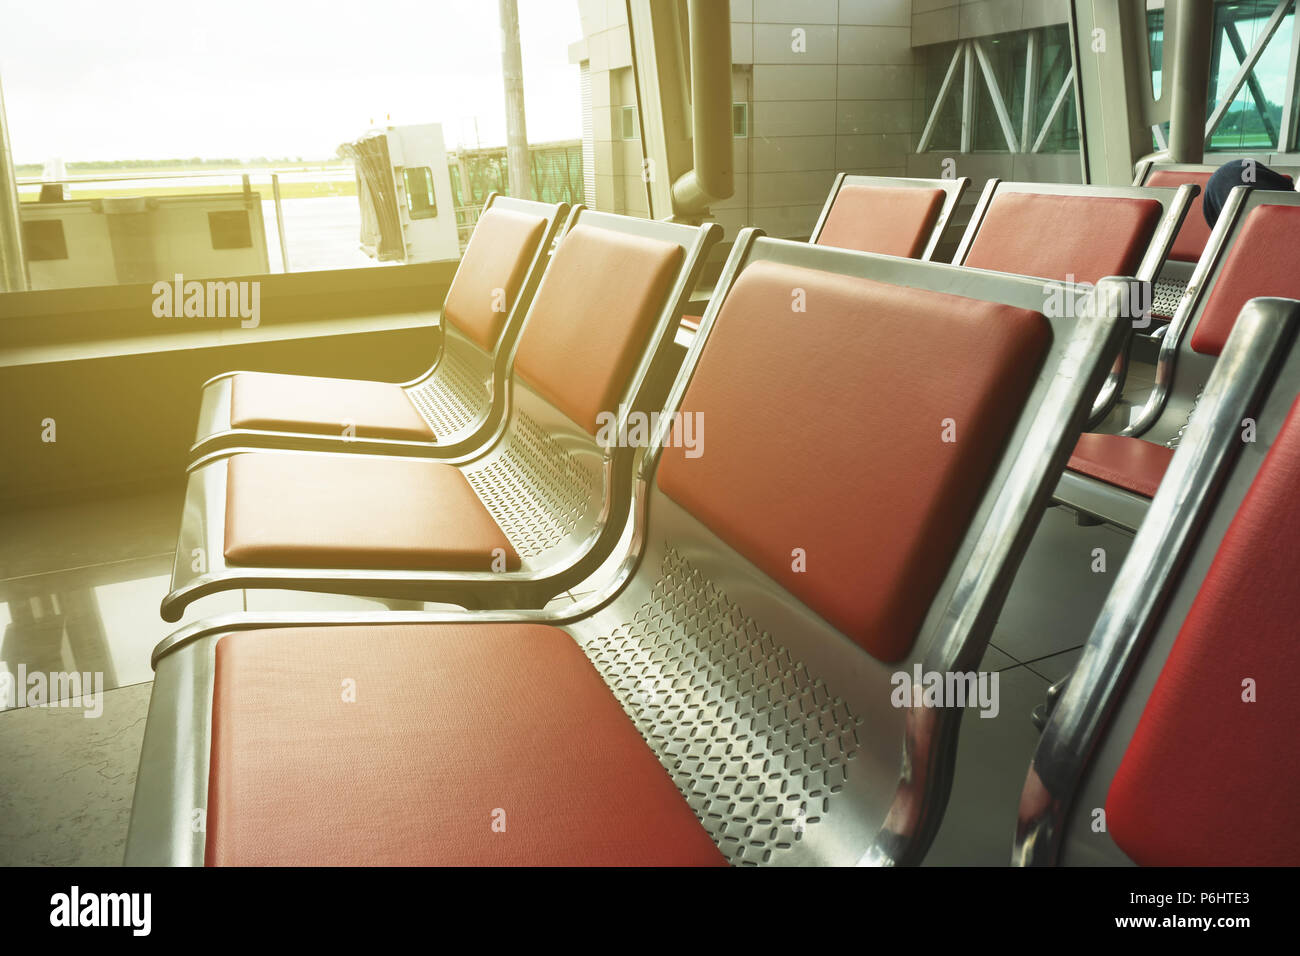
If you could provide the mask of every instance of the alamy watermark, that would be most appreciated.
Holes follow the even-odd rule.
[[[912,674],[900,670],[890,677],[894,687],[890,702],[897,708],[925,707],[930,708],[957,708],[978,707],[981,718],[995,718],[1000,711],[999,672],[953,672],[923,671],[921,663],[916,663]]]
[[[179,272],[171,282],[160,280],[153,285],[153,316],[160,318],[241,318],[241,328],[257,328],[260,323],[260,280],[186,280]]]
[[[72,885],[67,893],[56,893],[50,897],[51,910],[49,920],[51,927],[62,928],[92,927],[97,928],[129,928],[134,936],[148,936],[151,931],[151,892],[96,893],[82,891],[78,885]]]
[[[85,718],[98,718],[103,712],[104,676],[102,672],[28,672],[25,664],[19,664],[15,672],[11,671],[0,661],[0,708],[48,706],[55,707],[81,707]]]
[[[646,447],[661,425],[665,414],[658,412],[628,411],[626,405],[621,405],[618,413],[603,411],[596,416],[597,430],[595,440],[602,448],[623,447]],[[703,412],[679,412],[672,413],[672,428],[664,440],[664,447],[682,447],[686,458],[699,458],[703,453]],[[621,429],[619,425],[620,418],[624,421]]]
[[[1043,287],[1044,301],[1043,314],[1049,318],[1077,318],[1085,315],[1114,313],[1131,320],[1134,328],[1147,328],[1151,323],[1151,310],[1153,303],[1152,285],[1148,282],[1131,280],[1126,283],[1126,291],[1122,291],[1112,284],[1106,287],[1106,293],[1111,302],[1098,302],[1099,287],[1089,282],[1079,282],[1071,272],[1063,282],[1044,283]]]

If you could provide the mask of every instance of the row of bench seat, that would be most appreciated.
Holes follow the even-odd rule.
[[[559,231],[560,210],[492,204],[520,219],[486,247],[477,231],[448,295],[480,310],[516,275],[520,293],[497,323],[496,345],[453,307],[444,352],[465,352],[483,368],[482,443],[421,438],[266,429],[230,414],[244,372],[208,385],[167,617],[201,594],[222,587],[289,587],[445,601],[490,611],[239,615],[188,626],[161,645],[127,857],[130,863],[497,863],[918,862],[937,828],[951,780],[960,711],[891,707],[894,676],[915,664],[940,673],[975,670],[1024,549],[1130,330],[1125,282],[1109,280],[1085,315],[1042,315],[1065,273],[1080,281],[1159,269],[1194,190],[1089,194],[1081,188],[991,185],[955,267],[740,234],[649,446],[600,446],[599,417],[652,410],[655,381],[673,374],[667,346],[716,232],[575,210]],[[610,560],[590,597],[555,611],[541,605]],[[680,445],[674,412],[708,424],[698,458]],[[1044,238],[1076,227],[1097,235],[1063,259]],[[1241,411],[1207,395],[1201,417]],[[1018,262],[1053,277],[1020,278],[1005,266]]]
[[[520,200],[490,194],[443,305],[442,344],[433,366],[414,380],[400,384],[241,371],[222,374],[204,384],[199,424],[190,459],[199,461],[210,452],[228,446],[291,448],[302,447],[417,456],[453,457],[479,448],[498,428],[504,410],[508,360],[549,259],[550,249],[566,224],[569,206]]]
[[[297,377],[278,376],[276,385],[243,402],[249,372],[208,383],[212,409],[228,404],[233,430],[200,425],[171,590],[162,607],[166,620],[178,620],[189,602],[214,591],[235,588],[299,588],[484,606],[538,607],[580,582],[605,560],[627,513],[626,480],[609,480],[596,436],[600,409],[645,410],[653,382],[671,377],[673,355],[664,336],[674,328],[669,308],[681,309],[716,233],[675,226],[653,231],[672,237],[655,257],[647,248],[663,239],[626,235],[641,224],[576,209],[498,374],[505,344],[492,351],[457,337],[474,301],[484,310],[493,299],[484,285],[471,300],[452,284],[449,351],[492,373],[477,385],[488,397],[477,419],[496,426],[483,445],[380,436],[357,448],[363,434],[322,436],[315,426],[331,415],[340,421],[356,388],[387,388],[390,402],[416,405],[411,388],[306,380],[306,395],[331,394],[306,435],[289,417],[302,404]],[[986,189],[956,261],[964,267],[1094,284],[1105,275],[1129,275],[1148,282],[1161,265],[1194,190],[1107,189],[1095,196],[1081,187],[994,183]],[[891,223],[911,215],[915,237],[961,189],[928,182],[921,187],[840,182],[835,200],[852,195],[853,210],[874,196],[908,196],[904,203],[888,205]],[[325,448],[437,458],[436,462],[365,461],[354,457],[308,458],[290,452]],[[380,433],[386,414],[356,413],[367,437]],[[1112,371],[1101,406],[1113,403],[1123,376]],[[534,246],[520,240],[502,247],[521,262]],[[476,268],[483,262],[476,236],[466,257]],[[644,278],[622,264],[642,255]],[[271,422],[282,429],[255,433],[254,422]],[[299,489],[292,503],[280,500],[282,488]],[[368,493],[378,483],[391,490],[382,497]],[[1076,236],[1055,246],[1047,236]],[[639,361],[645,365],[637,382],[630,381]],[[834,205],[824,222],[838,222]]]
[[[1165,188],[1176,188],[1185,184],[1196,185],[1200,191],[1194,200],[1172,246],[1169,256],[1155,284],[1152,307],[1153,318],[1166,321],[1171,319],[1187,288],[1192,272],[1205,250],[1210,238],[1211,229],[1203,209],[1204,192],[1217,167],[1211,165],[1170,163],[1147,159],[1139,162],[1132,185]],[[1278,166],[1270,168],[1295,180],[1300,170],[1292,167]]]
[[[1136,530],[1164,474],[1241,309],[1249,299],[1260,296],[1300,297],[1300,277],[1292,262],[1292,246],[1300,232],[1300,193],[1234,189],[1162,341],[1155,385],[1135,419],[1117,434],[1092,433],[1082,436],[1057,493],[1058,500],[1092,516],[1130,530]]]
[[[869,851],[904,862],[918,858],[933,831],[959,713],[950,713],[918,738],[908,713],[888,706],[893,674],[907,661],[957,665],[980,656],[993,622],[986,613],[1004,586],[1125,331],[1118,316],[1042,317],[1042,281],[767,239],[749,230],[740,237],[667,408],[706,422],[703,454],[694,458],[664,430],[636,452],[634,524],[615,573],[577,607],[471,614],[400,612],[333,624],[309,614],[210,622],[183,630],[157,652],[157,678],[134,815],[133,858],[185,862],[504,862],[535,863],[854,862]],[[568,303],[608,288],[630,289],[656,265],[649,253],[615,271],[547,272],[533,310],[564,280]],[[933,766],[921,804],[898,771]],[[366,706],[350,709],[336,688],[351,678]],[[206,838],[187,829],[196,806],[206,810]],[[320,801],[346,766],[346,793]],[[574,374],[555,399],[564,403],[583,380]],[[601,312],[606,323],[627,324],[626,309]],[[957,424],[959,440],[943,441],[944,418]],[[495,809],[506,815],[505,835],[491,828]],[[638,223],[636,228],[670,234],[668,223]],[[567,236],[549,268],[563,265]],[[677,316],[665,295],[660,318]]]
[[[603,434],[619,434],[635,416],[647,415],[675,370],[673,339],[681,309],[720,230],[716,225],[693,227],[606,214],[575,208],[502,364],[503,372],[478,385],[500,391],[482,420],[496,423],[479,446],[418,442],[376,439],[360,452],[382,446],[386,455],[352,453],[350,437],[303,435],[281,448],[259,448],[230,433],[200,438],[205,450],[221,440],[238,442],[200,456],[191,469],[171,592],[163,602],[163,617],[176,621],[190,600],[229,588],[295,588],[486,607],[539,607],[583,581],[609,555],[627,519],[634,447],[602,447]],[[456,351],[486,361],[488,352],[455,338]],[[486,285],[478,302],[485,310],[493,300]],[[459,273],[448,298],[459,301]],[[341,449],[349,454],[326,454],[321,447]],[[460,312],[451,313],[449,323],[461,324]],[[237,396],[243,374],[233,378]],[[275,432],[261,438],[274,445]]]

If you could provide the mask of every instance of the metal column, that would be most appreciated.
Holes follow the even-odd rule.
[[[0,292],[22,291],[28,288],[15,169],[7,125],[2,87],[0,87]]]

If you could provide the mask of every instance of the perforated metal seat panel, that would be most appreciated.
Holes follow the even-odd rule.
[[[585,465],[525,412],[519,409],[501,448],[481,464],[466,467],[465,477],[522,558],[536,558],[559,546],[583,521],[584,516],[593,516],[603,499],[601,477],[594,467],[594,443],[589,443],[593,451]]]
[[[491,400],[490,384],[484,381],[454,349],[449,349],[433,373],[426,381],[407,390],[407,396],[423,419],[428,423],[436,436],[452,435],[484,419],[489,411]]]
[[[1163,277],[1156,280],[1153,285],[1151,311],[1152,315],[1167,319],[1173,316],[1182,297],[1186,290],[1187,282],[1183,280]]]
[[[630,620],[584,645],[586,653],[719,848],[733,864],[769,864],[801,842],[808,831],[822,823],[841,794],[859,745],[860,717],[774,635],[765,630],[705,574],[676,550],[667,548],[659,565],[659,577]]]

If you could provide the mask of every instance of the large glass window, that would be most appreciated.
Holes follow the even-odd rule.
[[[965,97],[966,57],[971,57],[971,146],[972,151],[1007,152],[1012,141],[1020,152],[1073,152],[1079,148],[1068,26],[1056,26],[926,47],[922,66],[930,135],[924,147],[928,150],[956,150],[961,148],[962,112]],[[946,92],[942,85],[956,58],[956,65]]]
[[[194,278],[348,268],[456,258],[489,190],[509,192],[504,159],[506,113],[497,4],[468,0],[416,5],[401,0],[376,0],[344,16],[313,4],[228,0],[219,10],[163,0],[126,0],[110,5],[83,0],[8,5],[0,34],[0,55],[29,287],[38,289],[171,279],[177,272]],[[568,58],[568,46],[583,33],[576,3],[518,4],[532,182],[538,199],[582,201],[581,108],[578,71]]]
[[[946,43],[925,47],[923,57],[925,100],[927,115],[932,116],[937,103],[938,115],[934,118],[928,148],[932,150],[959,150],[961,145],[962,69],[960,44]],[[943,100],[939,101],[943,82],[950,69],[954,56],[958,58],[953,78]]]
[[[1163,78],[1164,44],[1164,9],[1152,9],[1147,12],[1149,57],[1152,73],[1152,88],[1153,96],[1158,99],[1161,95]]]
[[[1287,98],[1295,15],[1294,4],[1289,2],[1279,17],[1280,0],[1219,0],[1215,6],[1210,58],[1207,121],[1216,121],[1205,144],[1209,150],[1238,152],[1288,150],[1295,144],[1283,141],[1286,134],[1283,110]],[[1154,95],[1160,96],[1163,85],[1163,50],[1165,15],[1163,10],[1148,10],[1147,17]],[[1254,64],[1240,84],[1235,83],[1244,63],[1254,58]],[[1158,134],[1154,142],[1155,148],[1164,148]],[[1168,124],[1164,123],[1160,134],[1167,136]]]
[[[1001,121],[998,98],[1015,135],[1018,139],[1021,133],[1020,117],[1025,93],[1025,53],[1028,42],[1028,32],[981,38],[981,47],[985,54],[994,81],[990,83],[976,60],[976,79],[974,110],[974,147],[978,150],[1006,151],[1008,147]]]
[[[1277,0],[1234,0],[1216,5],[1213,41],[1210,64],[1210,108],[1212,116],[1232,91],[1233,81],[1241,66],[1261,43],[1266,43],[1261,54],[1210,136],[1208,148],[1218,150],[1270,150],[1278,147],[1294,23],[1294,10],[1282,18],[1271,39],[1265,40],[1267,27],[1278,6]]]

